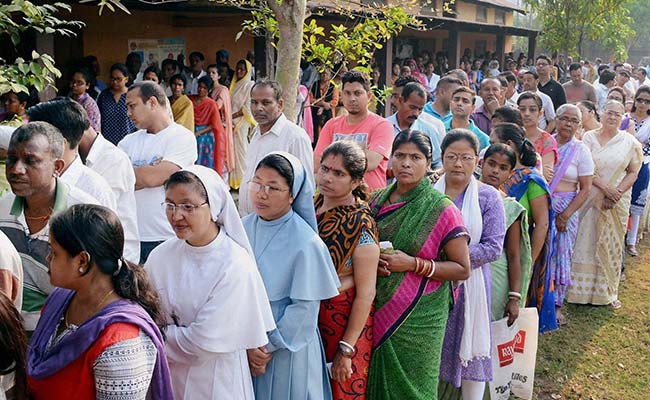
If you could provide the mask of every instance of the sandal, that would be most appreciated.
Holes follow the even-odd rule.
[[[613,301],[612,302],[610,305],[614,310],[617,310],[621,308],[622,307],[622,303],[618,299]]]
[[[637,257],[639,254],[637,250],[635,245],[627,245],[626,248],[627,253],[632,257]]]

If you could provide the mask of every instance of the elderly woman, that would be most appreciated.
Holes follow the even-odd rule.
[[[478,400],[482,399],[485,388],[485,382],[492,381],[492,368],[490,348],[490,290],[491,284],[490,263],[497,260],[501,254],[506,231],[504,206],[498,191],[491,186],[480,183],[473,174],[478,162],[479,145],[475,135],[470,131],[462,129],[453,129],[447,133],[441,146],[444,172],[435,185],[435,189],[448,196],[461,211],[465,225],[469,231],[470,239],[469,247],[471,267],[470,278],[460,284],[457,302],[451,311],[447,324],[443,348],[440,378],[457,388],[461,388],[463,399]]]
[[[632,256],[638,256],[636,245],[640,221],[645,209],[647,200],[647,191],[650,178],[650,87],[646,86],[641,86],[635,94],[633,107],[629,116],[630,120],[630,124],[633,128],[636,139],[640,142],[643,152],[643,163],[639,171],[638,177],[632,188],[632,195],[630,211],[631,219],[630,229],[628,231],[626,239],[626,248],[628,253]]]
[[[618,289],[621,271],[621,261],[631,196],[630,190],[636,179],[642,163],[642,152],[641,145],[633,136],[618,130],[625,110],[621,103],[609,100],[603,109],[602,128],[585,133],[583,142],[591,152],[596,172],[593,181],[594,187],[580,211],[580,222],[572,260],[571,275],[572,285],[568,288],[566,297],[568,302],[582,304],[605,305],[609,304],[616,309],[622,307],[618,297]]]
[[[507,197],[504,192],[500,191],[505,211],[507,229],[502,253],[498,260],[491,263],[491,300],[492,322],[504,317],[508,317],[508,325],[512,325],[519,315],[519,308],[525,306],[532,264],[530,238],[528,232],[528,222],[526,210],[518,201],[511,197]],[[499,190],[507,181],[516,165],[517,159],[515,154],[509,146],[498,143],[492,145],[486,150],[483,161],[481,181]]]
[[[525,138],[533,144],[536,152],[542,157],[542,174],[548,183],[553,177],[553,169],[557,159],[557,144],[555,139],[547,132],[539,128],[539,120],[543,115],[543,106],[541,98],[537,94],[530,92],[524,92],[518,97],[517,102],[518,108],[522,116],[525,132]]]
[[[318,328],[318,318],[321,301],[337,296],[340,284],[327,247],[319,237],[313,201],[314,192],[305,168],[297,158],[287,153],[270,153],[258,163],[254,176],[248,185],[255,212],[243,218],[243,224],[249,239],[266,289],[277,328],[268,333],[268,344],[249,349],[248,357],[254,379],[255,399],[262,400],[333,399]]]
[[[491,135],[491,142],[496,143],[508,144],[516,154],[517,160],[515,168],[503,187],[505,192],[519,201],[527,211],[530,224],[529,230],[531,239],[531,255],[533,262],[533,269],[529,288],[527,306],[537,308],[540,316],[539,325],[540,332],[544,332],[557,329],[551,275],[548,270],[548,264],[552,249],[552,234],[553,211],[551,205],[550,191],[545,180],[534,167],[537,161],[537,156],[532,143],[524,137],[524,131],[517,125],[510,123],[502,123],[493,128]]]
[[[102,206],[81,204],[73,206],[53,218],[50,224],[49,242],[51,249],[48,258],[50,282],[56,288],[47,299],[30,344],[27,365],[29,390],[34,399],[107,399],[112,398],[147,399],[173,399],[164,342],[158,327],[165,323],[157,295],[142,267],[123,259],[124,234],[117,215]]]
[[[252,250],[227,186],[214,170],[196,165],[172,174],[165,184],[165,200],[163,204],[168,220],[176,235],[159,246],[150,254],[145,266],[154,285],[160,293],[162,306],[166,315],[166,355],[169,362],[175,399],[219,399],[226,392],[231,399],[254,399],[252,383],[247,356],[247,349],[262,346],[268,343],[266,332],[274,330],[275,326],[265,290],[253,256]]]
[[[335,399],[359,399],[365,397],[372,346],[372,307],[376,291],[376,275],[379,253],[377,226],[366,203],[367,197],[367,187],[363,181],[367,163],[364,151],[357,143],[350,141],[338,141],[325,148],[317,175],[320,193],[314,198],[320,236],[327,246],[342,284],[337,297],[321,302],[319,317],[319,326],[325,349],[326,360],[331,363],[332,391]]]
[[[462,214],[446,196],[433,188],[426,174],[431,162],[432,147],[428,136],[420,132],[407,130],[398,134],[393,143],[391,160],[396,179],[395,183],[374,193],[370,203],[386,252],[380,256],[380,270],[382,276],[378,276],[373,331],[373,347],[367,397],[371,399],[437,399],[439,372],[442,344],[450,306],[450,286],[446,281],[466,280],[470,275],[470,262],[467,232],[464,226]]]
[[[554,250],[550,260],[549,269],[554,281],[555,293],[556,317],[560,326],[566,325],[566,319],[561,310],[567,288],[570,284],[571,262],[579,222],[578,211],[586,200],[591,190],[594,171],[594,166],[590,151],[584,144],[576,139],[575,135],[579,130],[582,117],[580,109],[576,106],[571,104],[564,104],[558,108],[556,115],[557,139],[559,157],[558,162],[555,166],[555,174],[549,186],[555,215]]]

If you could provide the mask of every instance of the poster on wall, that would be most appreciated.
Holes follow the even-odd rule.
[[[179,56],[185,57],[185,42],[184,38],[163,38],[159,39],[128,39],[128,53],[135,53],[139,55],[142,65],[141,71],[150,66],[154,66],[160,70],[162,60],[167,58],[177,60]]]

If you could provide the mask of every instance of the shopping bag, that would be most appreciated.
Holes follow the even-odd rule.
[[[536,308],[522,308],[518,318],[512,326],[507,327],[507,318],[492,322],[491,326],[492,332],[492,353],[493,379],[490,383],[490,399],[495,400],[508,400],[512,394],[520,398],[528,400],[532,399],[538,336],[538,316]]]

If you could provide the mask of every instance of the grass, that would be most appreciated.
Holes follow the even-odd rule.
[[[640,256],[635,258],[626,257],[626,281],[621,283],[619,294],[623,307],[615,312],[609,305],[601,307],[570,305],[564,307],[569,324],[557,331],[540,336],[536,370],[535,391],[537,399],[618,400],[650,399],[650,247],[646,242],[638,246]]]

